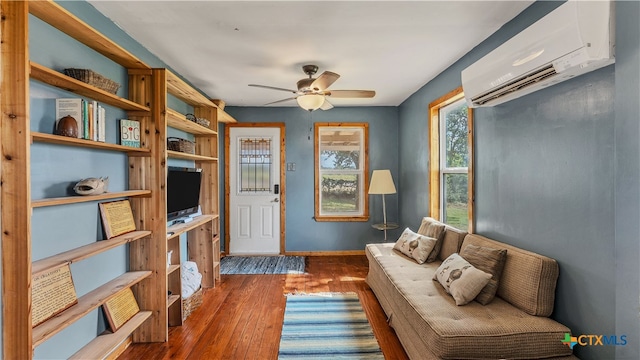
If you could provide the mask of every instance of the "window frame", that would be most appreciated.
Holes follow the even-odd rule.
[[[429,216],[435,219],[439,220],[443,219],[442,212],[443,197],[444,193],[442,180],[444,174],[465,173],[464,168],[446,168],[446,159],[442,160],[445,142],[440,140],[444,132],[440,125],[440,110],[451,104],[464,98],[463,87],[459,87],[454,90],[433,101],[429,105],[428,137],[429,143]],[[474,233],[475,227],[474,215],[475,201],[475,190],[473,173],[474,157],[473,145],[474,141],[473,126],[473,108],[468,108],[467,116],[468,144],[468,166],[466,170],[468,185],[468,201],[467,205],[468,211],[468,228],[460,230],[465,230],[469,233]]]
[[[314,220],[320,222],[364,222],[369,220],[368,190],[369,182],[369,142],[368,123],[334,123],[314,123]],[[363,143],[361,144],[362,164],[361,175],[362,173],[362,183],[360,196],[362,200],[362,214],[356,215],[325,215],[321,214],[321,183],[320,178],[322,174],[320,167],[320,134],[321,128],[361,128],[363,133]]]

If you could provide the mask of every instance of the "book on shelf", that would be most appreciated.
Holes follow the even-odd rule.
[[[58,127],[58,123],[63,117],[67,116],[71,116],[76,120],[77,124],[77,138],[84,138],[83,110],[84,106],[83,103],[83,99],[79,98],[56,98],[56,105],[55,120],[56,130]]]
[[[140,122],[135,120],[121,119],[120,122],[120,144],[126,146],[135,147],[139,148],[141,146],[140,141]]]

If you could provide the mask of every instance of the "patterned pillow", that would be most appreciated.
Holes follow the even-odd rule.
[[[408,228],[406,228],[394,246],[395,249],[416,260],[420,264],[424,263],[435,245],[436,239],[428,237],[415,233]]]
[[[489,281],[491,279],[491,275],[475,268],[458,254],[454,253],[442,262],[440,266],[436,271],[433,279],[438,281],[448,293],[452,295],[457,305],[464,305],[472,301],[479,293]]]
[[[445,229],[445,224],[439,223],[432,219],[424,217],[422,221],[417,233],[425,236],[434,238],[436,239],[436,243],[432,251],[427,258],[427,262],[432,262],[436,260],[439,253],[441,249],[443,241]]]
[[[478,269],[493,275],[492,277],[485,287],[481,291],[475,299],[478,302],[483,305],[486,305],[494,299],[498,287],[498,283],[505,263],[507,250],[505,249],[497,249],[486,247],[482,247],[469,244],[461,251],[460,255],[472,265]]]

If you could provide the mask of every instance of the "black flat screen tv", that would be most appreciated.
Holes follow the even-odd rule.
[[[200,192],[202,177],[202,169],[183,167],[173,167],[168,167],[167,184],[167,220],[170,221],[193,214],[198,212]]]

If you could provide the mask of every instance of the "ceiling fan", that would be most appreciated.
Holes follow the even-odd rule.
[[[375,91],[371,90],[327,90],[340,76],[339,74],[325,70],[318,78],[312,78],[318,70],[318,65],[303,65],[302,71],[310,77],[297,81],[297,90],[288,89],[263,85],[249,84],[250,86],[289,92],[295,94],[295,97],[288,98],[265,104],[268,105],[289,101],[295,99],[300,107],[309,111],[313,111],[319,109],[328,110],[334,107],[328,100],[327,97],[340,98],[371,98],[375,96]]]

